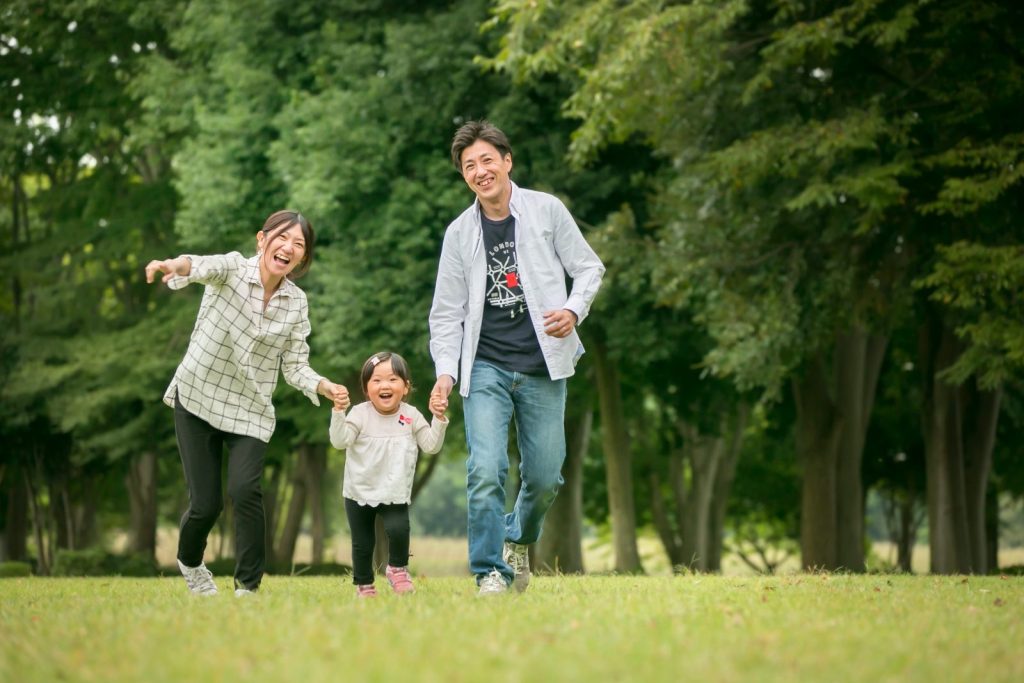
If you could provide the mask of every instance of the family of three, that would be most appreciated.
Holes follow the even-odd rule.
[[[222,457],[227,450],[227,490],[234,508],[236,560],[235,595],[247,595],[259,589],[265,562],[265,524],[261,484],[266,447],[276,425],[272,396],[279,368],[286,381],[319,406],[318,393],[333,402],[329,432],[332,445],[346,451],[343,495],[351,532],[354,581],[358,596],[375,596],[372,561],[375,519],[380,515],[389,539],[388,583],[398,594],[414,591],[409,570],[409,503],[418,452],[436,453],[443,445],[449,396],[457,383],[462,397],[468,455],[467,472],[469,566],[482,596],[525,590],[529,580],[528,546],[539,538],[545,515],[561,485],[565,449],[564,416],[567,383],[583,350],[575,327],[585,319],[605,270],[561,201],[549,194],[521,188],[511,181],[512,153],[505,133],[486,121],[472,121],[457,129],[450,149],[453,163],[477,198],[445,231],[429,318],[430,348],[437,378],[429,397],[430,421],[405,401],[412,387],[408,363],[395,352],[373,353],[359,375],[366,401],[351,408],[348,389],[317,374],[308,364],[310,323],[305,293],[294,283],[312,264],[315,234],[307,218],[292,210],[273,213],[256,236],[256,255],[181,256],[146,264],[147,282],[158,275],[173,290],[197,281],[206,287],[189,346],[163,398],[174,409],[175,429],[190,502],[181,520],[177,559],[190,591],[211,596],[218,589],[203,560],[207,538],[222,509]],[[520,457],[520,490],[511,513],[505,512],[505,484],[509,466],[508,429],[514,419]]]

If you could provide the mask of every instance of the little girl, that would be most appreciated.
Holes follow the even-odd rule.
[[[430,455],[440,450],[448,422],[444,414],[444,401],[438,396],[430,396],[430,411],[434,417],[430,425],[417,409],[404,402],[411,389],[409,368],[405,360],[396,353],[382,352],[372,356],[365,362],[361,372],[361,384],[367,401],[353,407],[348,414],[337,404],[332,413],[330,428],[330,442],[336,449],[347,449],[344,473],[343,495],[352,537],[353,579],[360,597],[376,596],[372,563],[375,540],[374,530],[376,515],[381,516],[389,540],[389,562],[385,574],[393,590],[400,594],[415,591],[407,568],[409,553],[409,504],[419,449]]]

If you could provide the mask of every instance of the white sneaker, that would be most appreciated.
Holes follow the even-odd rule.
[[[514,571],[514,579],[512,584],[516,591],[522,593],[527,589],[531,575],[529,563],[528,546],[505,541],[503,552],[503,561],[511,567]]]
[[[479,588],[478,597],[482,597],[502,594],[506,592],[508,588],[508,584],[504,576],[498,571],[494,569],[483,578],[479,584]]]
[[[244,597],[255,595],[256,591],[251,590],[243,588],[237,588],[234,592],[235,596],[239,598]]]
[[[191,593],[198,595],[209,596],[216,595],[218,591],[211,572],[203,563],[196,567],[188,567],[178,560],[178,565]]]

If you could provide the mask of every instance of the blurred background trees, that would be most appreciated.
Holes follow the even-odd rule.
[[[906,570],[914,543],[928,543],[933,572],[989,572],[998,569],[999,510],[1024,494],[1021,443],[1024,354],[1021,177],[1024,152],[1024,11],[1014,2],[944,0],[608,2],[222,0],[216,3],[10,0],[0,12],[0,229],[3,248],[0,497],[4,560],[31,560],[46,574],[60,552],[108,544],[113,530],[127,532],[129,550],[153,558],[160,527],[173,526],[185,503],[170,414],[159,398],[187,344],[200,293],[145,286],[140,269],[151,257],[251,249],[266,215],[285,206],[309,215],[318,233],[316,266],[302,283],[311,298],[313,366],[359,395],[357,372],[367,355],[386,348],[411,362],[418,405],[432,383],[426,320],[443,229],[472,199],[446,154],[451,134],[465,120],[488,117],[510,135],[517,183],[560,195],[608,266],[606,284],[580,333],[588,350],[570,387],[566,483],[533,559],[554,570],[585,571],[581,544],[588,533],[608,539],[616,571],[643,572],[638,537],[655,537],[676,570],[720,571],[724,552],[763,572],[796,555],[805,568],[864,570],[872,566],[869,538],[891,538]],[[339,498],[342,455],[327,447],[327,412],[283,386],[266,474],[269,547],[278,568],[290,567],[301,531],[311,534],[315,563],[344,524]],[[461,418],[456,400],[446,448],[420,464],[414,516],[420,533],[459,533],[463,515]]]

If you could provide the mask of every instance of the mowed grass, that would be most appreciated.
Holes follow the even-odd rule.
[[[358,681],[1024,681],[1024,578],[806,574],[771,578],[702,576],[656,577],[608,576],[535,577],[526,594],[478,599],[471,578],[419,578],[415,596],[399,597],[386,592],[375,600],[357,600],[349,582],[341,578],[268,576],[260,595],[238,600],[229,590],[230,579],[218,578],[223,593],[210,599],[188,595],[180,578],[0,579],[0,681]]]

